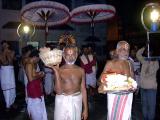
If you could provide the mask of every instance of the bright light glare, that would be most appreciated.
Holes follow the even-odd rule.
[[[150,18],[152,21],[153,22],[157,22],[159,18],[159,13],[155,8],[150,14]]]
[[[30,28],[26,25],[23,27],[23,30],[25,34],[29,33]]]

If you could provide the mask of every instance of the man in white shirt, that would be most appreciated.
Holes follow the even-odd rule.
[[[141,95],[142,107],[142,111],[144,119],[145,120],[154,120],[155,116],[156,99],[157,87],[157,81],[156,79],[157,71],[159,68],[159,62],[156,60],[153,61],[149,60],[145,60],[143,55],[142,57],[143,52],[144,54],[145,48],[144,46],[143,48],[139,49],[136,55],[137,59],[141,62],[142,66],[140,76],[141,82],[140,80]]]

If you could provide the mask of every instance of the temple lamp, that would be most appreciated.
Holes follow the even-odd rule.
[[[152,33],[158,33],[159,31],[160,26],[159,28],[160,16],[160,7],[158,3],[149,3],[147,4],[146,4],[142,11],[141,16],[141,21],[144,28],[147,32],[147,57],[150,58],[150,49],[149,42],[150,44],[149,34]]]
[[[18,27],[17,29],[17,33],[19,37],[24,38],[25,40],[27,40],[25,39],[30,40],[30,38],[34,35],[35,31],[35,29],[34,25],[30,25],[25,23],[21,23]]]
[[[21,55],[21,50],[23,41],[24,39],[24,42],[32,40],[31,39],[31,38],[34,34],[35,33],[35,29],[34,25],[26,24],[27,23],[23,23],[19,24],[19,25],[17,29],[17,33],[20,38],[19,44],[20,48],[19,52],[20,52]]]

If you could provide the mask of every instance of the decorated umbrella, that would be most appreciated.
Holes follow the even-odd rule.
[[[97,22],[105,21],[106,20],[113,17],[114,16],[116,11],[114,7],[110,5],[104,4],[95,4],[91,5],[87,5],[79,7],[76,8],[71,11],[71,22],[79,24],[82,23],[82,24],[89,23],[91,24],[92,32],[92,38],[94,38],[94,24]]]
[[[26,5],[22,8],[21,13],[21,17],[22,21],[26,22],[27,23],[32,24],[36,26],[40,26],[45,27],[45,43],[47,40],[48,30],[48,26],[54,26],[61,25],[67,23],[70,17],[69,10],[66,6],[62,4],[57,2],[47,1],[36,1],[38,2],[33,2]]]

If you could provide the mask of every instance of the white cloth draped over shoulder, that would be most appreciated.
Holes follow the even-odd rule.
[[[56,95],[55,101],[55,105],[54,120],[81,120],[82,104],[82,94],[80,92],[76,92],[78,93],[75,93],[71,95],[66,95],[64,94],[60,95]]]
[[[87,87],[86,85],[87,89],[90,85],[91,86],[95,88],[96,86],[96,80],[97,82],[96,75],[96,66],[92,66],[92,73],[87,74],[86,72],[86,83]],[[88,55],[89,62],[84,54],[83,56],[82,54],[82,56],[80,58],[84,65],[88,64],[89,63],[90,60],[90,62],[93,61],[94,58],[93,55],[89,54],[91,55]]]
[[[88,63],[90,60],[90,62],[94,59],[93,55],[89,54],[91,55],[88,55],[89,60],[89,61],[88,61],[85,55],[82,55],[80,58],[84,65],[88,64]],[[92,66],[92,70],[95,74],[96,72],[96,66]]]

